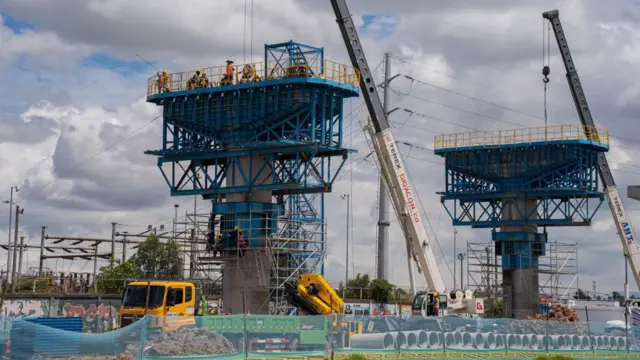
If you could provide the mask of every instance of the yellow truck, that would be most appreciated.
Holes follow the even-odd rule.
[[[193,283],[177,281],[137,281],[128,284],[125,290],[119,314],[119,326],[124,327],[136,321],[146,315],[153,315],[149,328],[170,331],[183,326],[196,325],[194,316],[198,314],[202,305],[201,292]]]

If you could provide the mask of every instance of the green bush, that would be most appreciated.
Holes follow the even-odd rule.
[[[365,360],[367,359],[365,355],[359,354],[350,354],[343,359],[348,360]]]
[[[572,358],[567,356],[561,355],[542,355],[537,357],[533,360],[572,360]]]

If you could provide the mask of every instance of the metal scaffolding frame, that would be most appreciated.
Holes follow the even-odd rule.
[[[560,302],[572,299],[578,288],[578,258],[577,243],[567,243],[554,241],[547,244],[548,250],[544,256],[539,257],[537,272],[540,276],[538,289],[533,289],[539,293],[530,295],[535,296],[547,297]],[[467,242],[467,285],[478,297],[484,297],[490,301],[504,296],[502,284],[502,265],[501,256],[496,255],[495,242],[480,243],[476,242]]]
[[[269,312],[273,314],[290,314],[295,310],[285,299],[285,282],[294,281],[300,274],[320,272],[320,267],[325,256],[326,223],[308,213],[306,217],[302,217],[296,204],[297,200],[292,197],[284,202],[293,206],[285,206],[284,214],[274,219],[263,213],[250,214],[247,226],[239,228],[246,234],[264,233],[268,235],[263,238],[252,237],[250,246],[243,250],[247,253],[263,251],[267,257],[255,256],[259,286],[269,288]],[[185,270],[193,274],[189,279],[212,281],[215,286],[221,288],[226,260],[238,260],[232,262],[238,270],[248,270],[252,267],[245,263],[245,258],[237,247],[231,248],[227,242],[221,254],[206,249],[206,237],[209,232],[224,234],[221,228],[228,228],[224,221],[232,223],[235,219],[210,221],[210,212],[195,215],[196,232],[199,236],[191,253],[193,261],[189,264],[185,263]],[[186,223],[177,225],[194,225],[192,214],[188,214]],[[307,196],[307,201],[321,200],[322,194],[316,196]],[[270,224],[277,224],[277,228],[271,228]],[[255,227],[251,226],[255,224],[265,224]]]

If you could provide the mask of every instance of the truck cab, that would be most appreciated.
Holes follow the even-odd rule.
[[[172,330],[185,325],[195,325],[195,316],[200,304],[200,292],[193,283],[187,282],[161,281],[137,281],[128,284],[124,292],[119,314],[119,327],[125,327],[147,315],[153,315],[149,328],[157,328],[165,330]]]

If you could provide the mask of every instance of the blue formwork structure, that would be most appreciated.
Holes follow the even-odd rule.
[[[284,282],[296,279],[299,272],[322,272],[326,235],[324,193],[332,191],[332,185],[352,150],[343,147],[343,100],[359,95],[359,74],[352,68],[324,59],[324,49],[289,41],[265,46],[264,61],[233,66],[233,76],[225,76],[225,66],[201,69],[199,80],[190,82],[195,72],[162,75],[148,79],[148,101],[163,107],[163,136],[161,149],[145,152],[158,157],[158,166],[169,187],[172,196],[197,195],[211,202],[210,230],[221,234],[222,254],[218,259],[224,262],[223,299],[225,311],[260,313],[285,313],[291,310],[284,302]],[[243,250],[227,236],[236,227],[243,231],[248,247]]]
[[[440,135],[435,138],[434,151],[445,159],[445,190],[440,193],[442,204],[453,220],[453,225],[492,229],[492,239],[495,243],[495,256],[501,258],[504,310],[507,317],[521,318],[538,312],[539,287],[538,280],[538,259],[546,253],[547,233],[546,228],[556,226],[589,226],[594,215],[605,198],[599,187],[598,164],[598,154],[608,151],[608,132],[594,128],[570,125],[559,125],[550,127]]]

